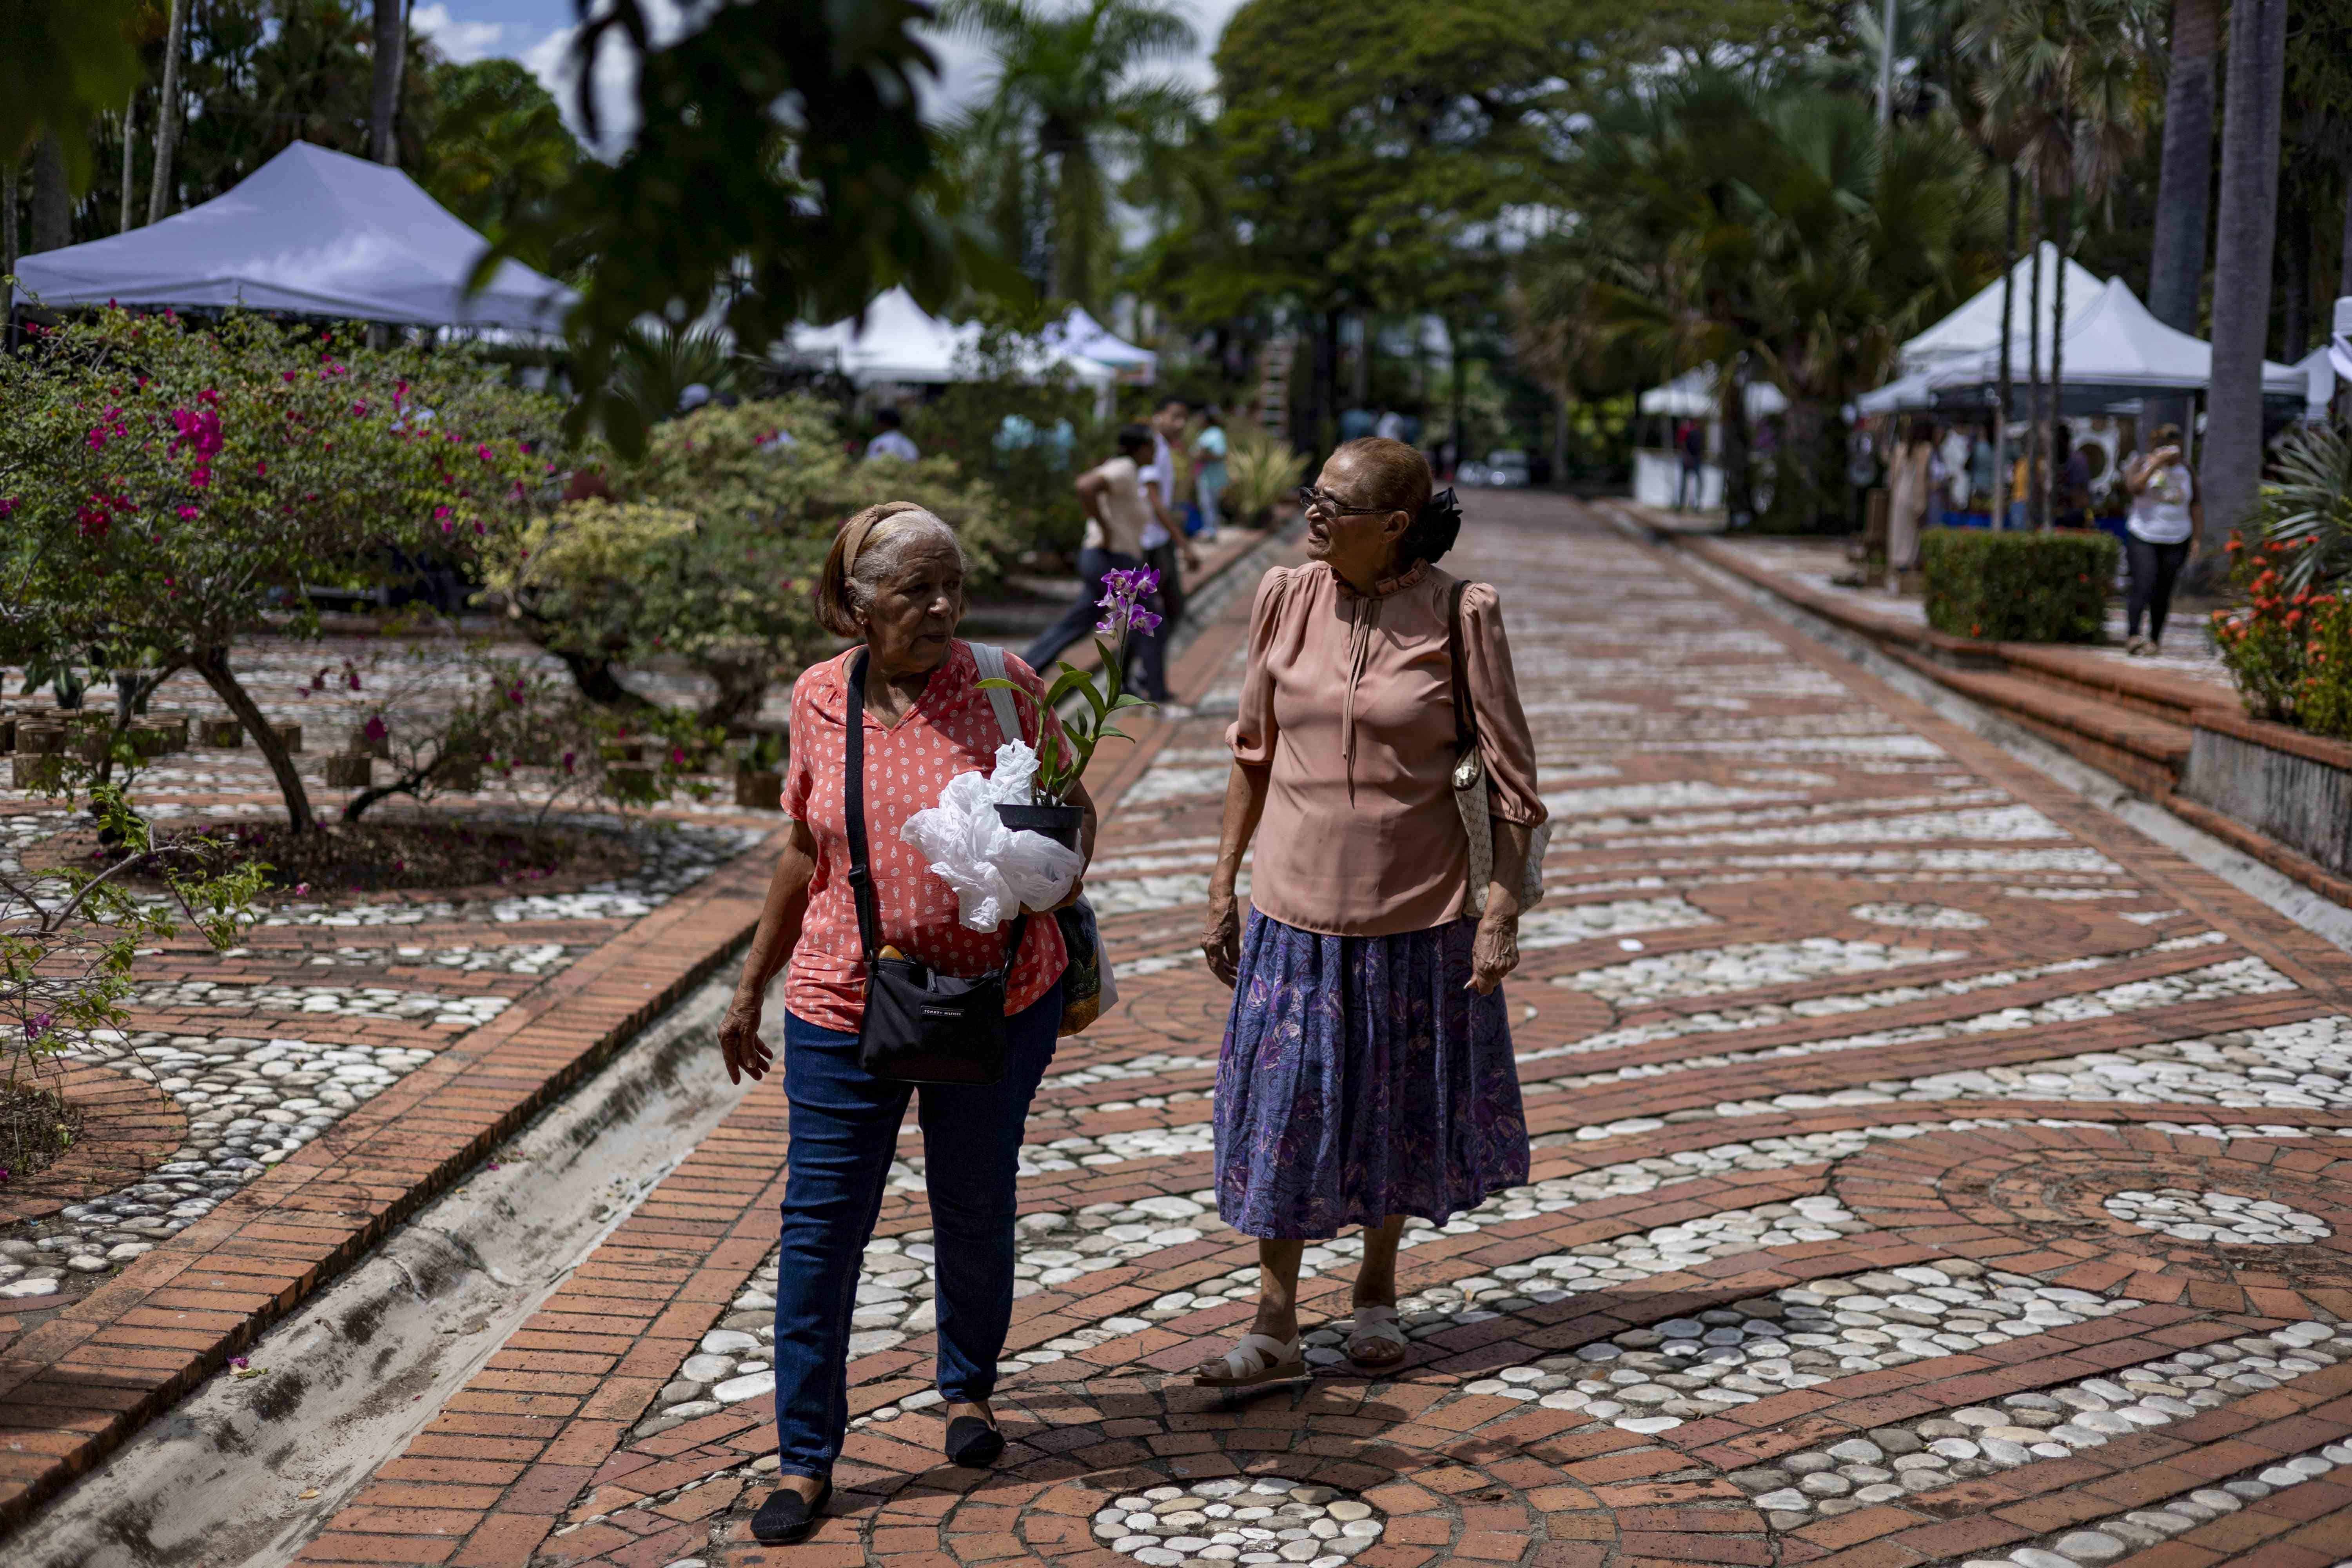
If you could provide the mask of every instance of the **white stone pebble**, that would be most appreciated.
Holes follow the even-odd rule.
[[[2167,1188],[2151,1191],[2125,1191],[2103,1200],[2106,1212],[2143,1230],[2152,1231],[2180,1240],[2218,1245],[2277,1245],[2316,1242],[2333,1236],[2332,1228],[2322,1219],[2283,1204],[2240,1194]]]
[[[2015,1549],[2004,1559],[1985,1562],[1984,1568],[2099,1568],[2276,1492],[2322,1476],[2352,1462],[2352,1444],[2332,1444],[2259,1470],[2257,1474],[2183,1493],[2155,1508],[2129,1510],[2062,1533],[2042,1544]]]
[[[2102,1446],[2116,1437],[2165,1426],[2352,1358],[2352,1326],[2312,1321],[2293,1324],[2264,1336],[2245,1336],[2060,1386],[2007,1396],[1996,1406],[1968,1406],[1816,1450],[1790,1454],[1736,1475],[1776,1531],[1794,1528],[1810,1518],[1842,1513],[1874,1500],[1864,1495],[1888,1476],[1900,1478],[1892,1498]],[[2352,1460],[2352,1444],[2338,1443],[2273,1468],[2299,1480]],[[2200,1490],[2165,1505],[2174,1510],[2205,1509],[2207,1518],[2239,1506],[2229,1490]],[[2001,1283],[2018,1277],[1990,1274],[1974,1283],[1994,1286],[2032,1321],[2037,1304],[2025,1299],[2036,1287]],[[2127,1513],[2089,1528],[2136,1541],[2152,1525]],[[2266,1469],[2252,1479],[2228,1483],[2239,1498],[2260,1496],[2284,1483]],[[2055,1291],[2056,1304],[2068,1321],[2095,1314],[2084,1292]],[[2105,1560],[2077,1552],[2063,1538],[2026,1551],[2058,1553],[2070,1564]],[[1889,1469],[1878,1464],[1887,1444],[1897,1453]],[[2018,1568],[2032,1568],[2027,1558],[2011,1554]],[[2094,1543],[2075,1542],[2085,1553],[2102,1550]]]
[[[1226,1477],[1181,1487],[1166,1486],[1108,1500],[1092,1518],[1092,1534],[1109,1548],[1151,1568],[1173,1568],[1189,1561],[1299,1563],[1313,1568],[1338,1568],[1382,1538],[1386,1523],[1370,1506],[1335,1489],[1269,1478],[1252,1482]]]

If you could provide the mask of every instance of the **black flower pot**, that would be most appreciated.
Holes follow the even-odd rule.
[[[1074,805],[1028,805],[999,804],[995,808],[1003,824],[1009,829],[1038,833],[1069,848],[1077,848],[1083,819],[1083,809]]]

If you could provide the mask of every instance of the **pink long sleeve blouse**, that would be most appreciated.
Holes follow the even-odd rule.
[[[1462,916],[1469,849],[1451,786],[1455,745],[1446,617],[1454,577],[1424,563],[1360,595],[1323,563],[1268,571],[1256,595],[1238,717],[1226,741],[1238,762],[1272,768],[1267,800],[1255,844],[1250,901],[1267,917],[1310,931],[1342,935],[1387,935],[1437,927]],[[1537,784],[1533,743],[1518,696],[1496,594],[1489,584],[1470,584],[1463,598],[1465,655],[1494,816],[1533,826],[1546,816]]]

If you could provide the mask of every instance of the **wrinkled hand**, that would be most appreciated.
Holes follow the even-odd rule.
[[[1084,876],[1080,876],[1075,879],[1066,893],[1058,902],[1042,910],[1024,904],[1020,907],[1024,914],[1043,916],[1075,905],[1084,894]]]
[[[1235,984],[1238,972],[1241,926],[1237,905],[1231,894],[1213,900],[1202,942],[1202,948],[1209,966],[1219,980],[1229,986]]]
[[[764,1079],[773,1060],[772,1050],[760,1037],[762,1006],[759,997],[746,998],[739,994],[731,1003],[718,1029],[719,1044],[731,1083],[740,1083],[745,1073],[754,1081]]]
[[[1475,936],[1472,957],[1472,976],[1465,987],[1490,994],[1519,963],[1517,913],[1505,917],[1490,915],[1482,918]]]

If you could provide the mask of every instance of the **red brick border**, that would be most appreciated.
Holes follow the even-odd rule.
[[[556,1095],[591,1071],[744,942],[757,919],[768,866],[762,847],[752,848],[681,893],[377,1097],[158,1250],[140,1258],[87,1299],[25,1333],[0,1357],[0,1531],[6,1531],[374,1245],[392,1227],[456,1180]]]
[[[133,1079],[110,1068],[69,1061],[55,1075],[36,1075],[29,1086],[56,1092],[82,1112],[81,1130],[68,1151],[38,1173],[9,1182],[0,1192],[0,1226],[43,1216],[77,1201],[139,1180],[179,1146],[186,1126],[185,1111],[152,1083]]]

